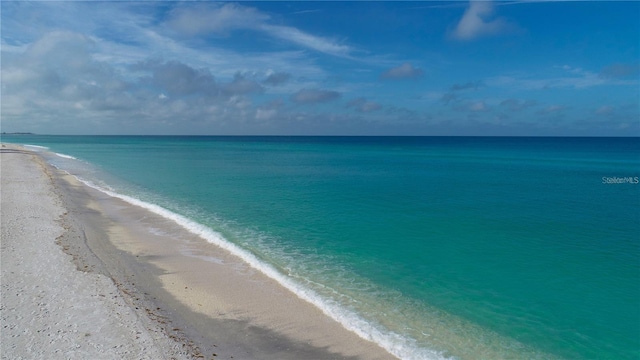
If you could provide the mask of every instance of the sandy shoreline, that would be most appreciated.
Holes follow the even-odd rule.
[[[43,163],[27,152],[2,148],[1,161],[1,225],[2,229],[1,260],[2,318],[1,347],[2,358],[11,359],[59,358],[76,359],[139,359],[184,358],[187,353],[180,348],[179,344],[165,337],[159,327],[136,314],[111,280],[102,274],[78,271],[68,255],[64,253],[56,241],[69,234],[70,225],[66,222],[66,211],[54,190]]]
[[[225,250],[208,243],[167,219],[81,184],[75,178],[48,166],[36,156],[20,151],[2,149],[2,358],[32,358],[36,357],[91,358],[159,359],[164,358],[269,359],[394,359],[386,351],[348,331],[320,311]]]

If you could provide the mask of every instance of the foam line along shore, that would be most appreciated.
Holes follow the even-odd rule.
[[[72,242],[64,246],[67,251],[95,253],[95,266],[83,264],[90,261],[88,254],[72,253],[82,269],[98,268],[113,280],[133,310],[141,312],[138,316],[154,321],[167,338],[181,341],[191,347],[187,354],[210,354],[234,356],[240,358],[336,358],[351,357],[384,359],[393,357],[381,348],[344,329],[340,324],[327,318],[318,308],[301,299],[230,252],[206,241],[163,213],[149,211],[150,204],[125,200],[106,190],[88,186],[64,171],[49,167],[58,194],[67,208],[67,216],[82,230],[86,248]]]

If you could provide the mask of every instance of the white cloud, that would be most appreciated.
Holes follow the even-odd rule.
[[[453,38],[460,40],[473,40],[485,36],[495,35],[504,32],[514,26],[502,18],[494,18],[494,8],[491,1],[482,1],[472,0],[461,19],[458,23],[452,34]]]
[[[255,81],[239,73],[233,79],[218,81],[207,68],[196,68],[178,61],[145,61],[131,68],[138,76],[125,75],[108,62],[96,60],[94,53],[100,49],[87,36],[67,31],[49,33],[33,43],[23,53],[15,53],[3,58],[2,70],[3,74],[2,89],[3,128],[48,133],[83,133],[98,132],[151,133],[187,122],[189,126],[179,127],[177,131],[191,131],[199,126],[226,126],[230,128],[247,121],[254,121],[255,108],[245,95],[261,91],[262,87]],[[262,119],[267,119],[268,112],[262,114]]]
[[[219,88],[213,75],[206,69],[195,69],[185,64],[175,61],[170,61],[165,63],[147,62],[138,65],[135,69],[150,71],[151,75],[149,82],[172,95],[177,96],[196,94],[211,96],[217,96],[219,92]]]
[[[331,90],[313,89],[302,89],[291,96],[291,100],[296,103],[303,104],[310,104],[327,102],[331,101],[336,100],[341,97],[340,93]]]
[[[186,35],[195,35],[212,33],[225,34],[231,31],[244,29],[262,32],[272,37],[292,43],[301,47],[315,50],[330,55],[342,57],[348,57],[352,50],[349,46],[340,44],[336,41],[308,33],[296,28],[287,26],[269,24],[270,16],[257,10],[257,9],[235,4],[226,4],[221,6],[208,3],[207,5],[191,6],[177,9],[172,12],[172,17],[168,22],[169,26],[175,30]]]
[[[223,86],[223,91],[229,94],[236,95],[241,95],[253,93],[259,93],[263,91],[263,87],[253,80],[246,78],[242,73],[236,73],[233,80],[229,83]]]
[[[267,77],[263,82],[268,85],[274,86],[278,86],[283,84],[288,81],[291,77],[291,74],[284,72],[278,72],[268,71],[267,76]]]
[[[200,42],[195,46],[180,36],[168,26],[173,17],[166,23],[158,23],[157,3],[149,2],[136,3],[126,2],[40,2],[33,4],[9,2],[2,4],[2,48],[3,58],[10,53],[23,53],[26,47],[58,28],[85,38],[91,42],[93,59],[117,67],[122,74],[129,75],[128,66],[153,58],[169,61],[178,61],[199,68],[208,68],[216,77],[230,79],[238,72],[263,72],[266,68],[281,72],[295,69],[295,76],[311,78],[326,75],[302,49],[285,51],[255,52],[246,51],[239,53],[229,47],[225,48]],[[181,4],[170,16],[176,16],[182,14],[177,10],[183,10],[185,24],[189,20],[187,16],[195,16],[195,21],[210,14],[203,10],[226,8],[217,15],[219,29],[228,31],[246,26],[258,26],[269,19],[267,15],[248,7],[230,4],[226,7],[215,4],[199,5],[195,3]],[[206,18],[203,23],[196,21],[193,30],[199,24],[206,28]],[[195,7],[190,12],[188,7]]]
[[[256,111],[255,119],[263,121],[272,119],[273,118],[277,115],[277,110],[275,109],[266,109],[258,108]]]
[[[380,104],[372,101],[369,101],[364,98],[359,98],[352,100],[347,104],[347,108],[352,108],[360,112],[367,113],[376,111],[381,109],[382,107]]]
[[[262,30],[274,37],[282,39],[303,47],[306,47],[327,54],[342,57],[348,57],[352,50],[350,46],[342,45],[335,41],[307,33],[293,27],[281,26],[277,26],[264,24],[257,29]]]
[[[390,69],[381,74],[380,77],[382,79],[393,79],[391,80],[400,79],[415,79],[423,76],[424,72],[423,70],[415,67],[409,63],[405,63],[401,65]]]
[[[257,9],[229,3],[221,6],[212,4],[205,4],[201,3],[196,6],[180,7],[173,10],[171,14],[171,18],[168,23],[170,27],[179,32],[189,35],[195,35],[211,33],[225,34],[230,31],[251,28],[268,20],[269,16],[258,11]]]
[[[580,68],[576,68],[565,65],[559,68],[565,73],[559,76],[537,75],[506,75],[494,77],[485,80],[485,83],[490,86],[515,88],[525,90],[538,90],[556,88],[565,88],[584,89],[598,86],[609,85],[617,85],[624,86],[629,85],[638,86],[639,82],[638,79],[621,79],[604,77],[599,74],[586,70]]]
[[[132,92],[128,90],[128,86],[109,65],[95,61],[91,56],[95,48],[93,42],[83,35],[68,31],[55,31],[46,34],[26,48],[24,52],[3,58],[2,69],[3,73],[2,92],[3,124],[20,127],[23,122],[29,124],[35,131],[40,126],[52,126],[56,128],[75,128],[94,125],[98,118],[106,119],[117,113],[127,113],[138,108],[137,100]],[[36,118],[39,124],[32,122]]]
[[[160,131],[190,132],[199,127],[206,132],[216,131],[224,126],[230,133],[259,120],[262,126],[273,126],[279,119],[293,116],[276,108],[256,107],[252,101],[256,93],[263,99],[273,99],[276,93],[291,94],[301,88],[316,89],[326,74],[305,51],[239,52],[200,42],[196,48],[156,21],[155,15],[147,16],[150,5],[125,3],[37,3],[32,6],[22,3],[9,3],[7,13],[3,3],[2,66],[2,98],[3,128],[48,133],[156,133]],[[256,10],[236,5],[218,16],[218,30],[250,26],[234,15],[245,15],[260,26],[270,19]],[[331,47],[333,42],[298,31],[290,36],[288,42],[311,41],[305,48],[314,47],[327,52],[347,51],[345,47]],[[338,92],[325,90],[318,93],[300,91],[295,99],[302,103],[330,101],[341,97]],[[274,25],[271,29],[255,29],[264,33],[291,29]],[[281,86],[269,88],[267,94],[259,81],[266,80],[266,84]],[[40,20],[30,26],[26,20],[34,17]]]

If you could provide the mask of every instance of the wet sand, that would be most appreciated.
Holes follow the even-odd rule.
[[[31,281],[45,281],[39,277],[50,273],[55,278],[48,281],[62,297],[54,301],[60,304],[82,304],[84,308],[101,310],[80,312],[73,308],[55,308],[61,318],[69,318],[71,329],[79,323],[95,324],[98,311],[117,316],[113,333],[117,333],[118,323],[127,323],[133,333],[113,335],[128,340],[125,351],[114,358],[317,359],[394,359],[385,350],[347,330],[319,310],[227,251],[207,242],[170,220],[84,185],[71,176],[47,165],[35,155],[2,148],[2,356],[8,358],[29,357],[19,339],[26,330],[32,343],[48,342],[49,335],[38,333],[28,314],[40,305],[35,300],[37,289]],[[82,348],[88,337],[97,342],[99,330],[93,330],[96,335],[83,338],[69,337],[63,343]],[[83,288],[87,298],[116,302],[120,307],[89,303],[77,294]],[[29,266],[40,272],[32,279],[25,279]],[[38,220],[24,215],[33,213],[35,207],[43,211]],[[60,258],[47,270],[41,265],[54,257]],[[54,321],[43,317],[41,327],[52,326]],[[27,256],[43,246],[41,257]],[[84,279],[65,284],[62,280],[75,277]],[[18,234],[20,228],[33,230],[33,234]],[[86,358],[88,354],[78,354],[61,357]],[[20,179],[36,182],[37,186],[26,183]],[[134,333],[148,342],[135,339]],[[99,282],[92,288],[85,284]],[[91,330],[77,330],[91,335]],[[98,353],[97,358],[111,358]]]

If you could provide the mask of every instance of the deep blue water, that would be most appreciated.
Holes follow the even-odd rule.
[[[2,141],[44,146],[53,152],[74,157],[49,156],[50,162],[104,188],[162,206],[222,234],[226,240],[242,247],[304,288],[312,290],[324,303],[345,310],[340,320],[376,333],[377,342],[405,358],[454,357],[463,359],[536,358],[595,359],[640,359],[640,138],[371,137],[120,137],[3,135]]]

